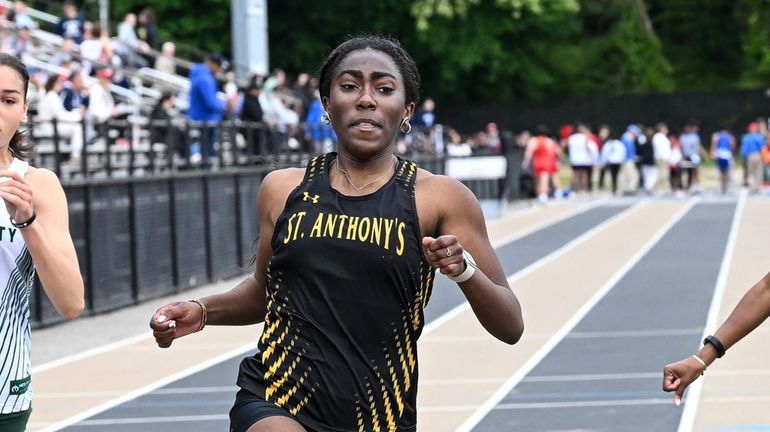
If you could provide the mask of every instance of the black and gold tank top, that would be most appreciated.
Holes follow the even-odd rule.
[[[244,360],[239,376],[238,385],[289,411],[305,426],[321,431],[414,431],[416,427],[417,354],[416,343],[424,324],[423,310],[431,293],[434,271],[422,255],[420,232],[415,202],[416,164],[398,159],[393,177],[377,191],[369,195],[352,197],[340,194],[330,186],[327,173],[337,154],[331,153],[311,159],[302,182],[289,196],[283,212],[277,221],[272,242],[274,252],[267,274],[267,315],[257,354]]]

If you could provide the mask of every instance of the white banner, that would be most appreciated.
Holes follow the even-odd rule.
[[[506,168],[507,166],[505,157],[501,156],[481,156],[477,157],[447,158],[446,162],[445,171],[446,175],[459,180],[486,179],[497,179],[504,178],[506,174]]]

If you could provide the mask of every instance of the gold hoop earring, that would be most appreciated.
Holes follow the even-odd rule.
[[[405,117],[402,121],[400,127],[401,132],[405,134],[409,134],[411,132],[412,128],[412,127],[409,121],[409,117]]]

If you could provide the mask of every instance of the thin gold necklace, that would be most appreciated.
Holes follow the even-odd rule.
[[[348,172],[340,167],[337,161],[338,159],[335,158],[332,163],[335,164],[336,169],[342,173],[343,173],[346,179],[350,186],[354,188],[356,191],[360,191],[369,186],[381,180],[387,176],[390,172],[391,168],[395,169],[397,158],[393,155],[393,163],[388,168],[384,174],[373,180],[359,187],[354,184],[351,180]]]

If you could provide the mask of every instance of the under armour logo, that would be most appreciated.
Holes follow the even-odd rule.
[[[313,204],[317,204],[320,197],[318,196],[320,195],[312,195],[312,196],[307,192],[303,192],[303,201],[308,202],[306,201],[311,200]]]

